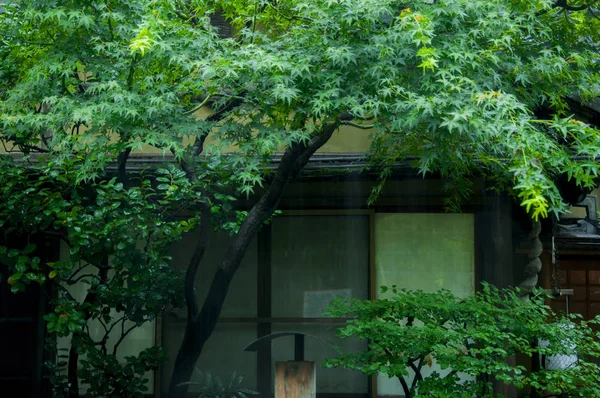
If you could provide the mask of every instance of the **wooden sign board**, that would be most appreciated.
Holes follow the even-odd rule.
[[[290,361],[286,362],[276,362],[275,381],[275,398],[316,398],[316,370],[314,362],[298,361]]]

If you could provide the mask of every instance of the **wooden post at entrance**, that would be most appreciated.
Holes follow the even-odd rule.
[[[275,398],[316,398],[316,370],[314,362],[298,361],[290,361],[286,362],[276,362],[275,385]]]

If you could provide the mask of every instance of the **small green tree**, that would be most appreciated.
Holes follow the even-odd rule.
[[[74,162],[65,162],[62,167],[48,166],[33,173],[15,165],[11,159],[0,158],[3,182],[0,188],[2,207],[0,222],[4,233],[20,243],[12,247],[0,246],[0,257],[10,271],[7,281],[13,292],[23,291],[28,284],[52,281],[56,293],[50,304],[51,311],[44,316],[49,334],[47,348],[56,348],[56,337],[71,337],[66,361],[46,363],[53,370],[51,378],[56,396],[79,396],[80,381],[88,385],[88,394],[97,397],[121,396],[126,397],[140,396],[147,388],[144,376],[147,371],[158,367],[165,355],[159,347],[148,348],[138,355],[119,362],[117,355],[121,342],[135,329],[168,309],[183,305],[183,295],[180,285],[181,275],[168,264],[169,245],[183,233],[197,225],[194,219],[184,221],[172,220],[168,213],[181,210],[181,197],[190,186],[182,172],[158,170],[158,179],[178,188],[173,194],[157,188],[143,175],[131,178],[137,182],[126,188],[115,178],[97,181],[92,188],[73,184],[70,167],[76,167]],[[65,248],[63,256],[53,260],[39,256],[44,245],[60,245]],[[104,331],[99,335],[90,334],[90,322],[96,322]],[[73,286],[85,287],[83,297],[74,296]]]
[[[588,322],[582,321],[578,315],[567,316],[554,314],[544,303],[545,293],[537,290],[531,300],[524,301],[512,290],[499,290],[485,283],[481,291],[472,296],[460,298],[444,290],[433,293],[392,289],[390,298],[373,300],[339,300],[330,306],[331,315],[338,317],[351,317],[346,326],[340,329],[340,338],[353,337],[368,340],[368,351],[348,354],[327,361],[327,366],[355,369],[370,375],[380,374],[400,380],[405,397],[495,397],[491,377],[530,392],[534,396],[558,396],[563,393],[570,397],[591,397],[600,395],[599,375],[600,337],[591,327],[600,323],[600,319]],[[558,355],[577,356],[577,361],[564,369],[529,372],[523,365],[510,365],[505,359],[518,354],[533,357]],[[434,363],[440,367],[426,376],[423,369],[431,368]]]

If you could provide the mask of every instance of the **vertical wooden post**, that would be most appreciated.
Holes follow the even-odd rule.
[[[480,279],[501,288],[514,285],[513,264],[514,249],[512,239],[512,210],[510,198],[505,195],[489,192],[484,195],[484,206],[479,216],[478,229],[480,244],[479,250],[480,256]],[[504,383],[504,381],[493,379],[494,393],[506,397],[517,397],[517,391],[515,387]],[[511,366],[516,366],[516,358],[512,356],[504,361]]]
[[[484,207],[479,217],[480,249],[481,260],[480,269],[480,279],[501,288],[514,285],[513,264],[513,257],[514,249],[512,239],[512,213],[510,198],[494,193],[487,193],[484,198]]]
[[[272,274],[271,242],[272,226],[269,224],[263,226],[257,235],[257,245],[258,249],[257,258],[257,317],[263,320],[257,323],[257,339],[271,334],[272,330],[271,322],[267,321],[271,316],[272,299],[271,272]],[[261,396],[267,397],[271,397],[273,393],[273,389],[271,343],[261,345],[261,348],[256,350],[257,389]]]
[[[316,370],[314,362],[288,361],[290,362],[276,362],[275,387],[275,398],[316,398]]]

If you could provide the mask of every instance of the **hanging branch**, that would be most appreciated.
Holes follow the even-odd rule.
[[[587,9],[592,5],[590,4],[584,4],[577,6],[575,6],[568,4],[567,0],[558,0],[554,3],[553,8],[563,8],[564,10],[573,11],[582,11]]]

